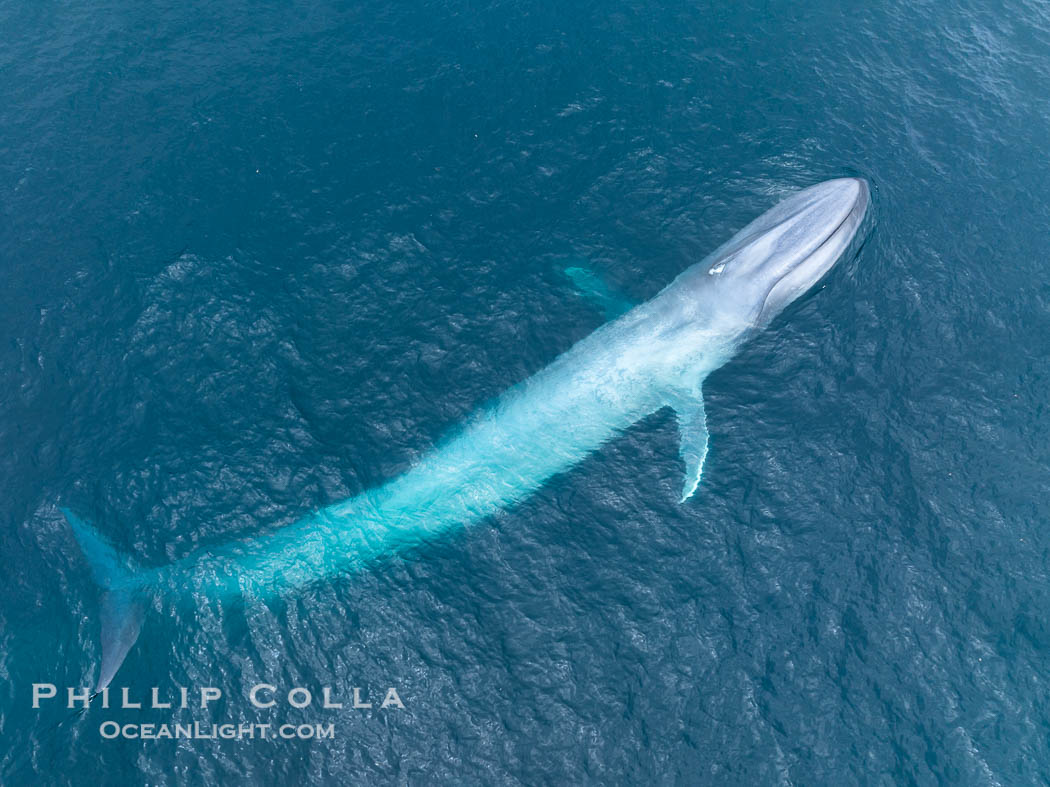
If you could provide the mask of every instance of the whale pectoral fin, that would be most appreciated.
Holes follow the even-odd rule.
[[[613,289],[597,274],[588,267],[572,266],[564,269],[565,275],[569,278],[580,293],[598,305],[605,313],[606,319],[614,319],[634,307],[634,303]]]
[[[695,492],[699,484],[705,459],[708,452],[709,434],[706,422],[706,414],[702,395],[698,388],[696,395],[687,399],[683,398],[677,400],[672,405],[676,411],[680,436],[680,454],[685,466],[685,474],[681,502],[688,500]]]

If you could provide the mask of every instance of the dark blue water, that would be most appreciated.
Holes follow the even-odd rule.
[[[1050,167],[1050,10],[1042,3],[597,3],[141,3],[0,2],[0,783],[412,783],[1025,784],[1050,780],[1050,505]],[[839,175],[864,175],[876,190],[868,243],[705,385],[712,447],[699,495],[682,506],[674,417],[668,410],[646,420],[518,508],[373,569],[269,602],[150,617],[115,683],[147,697],[150,687],[217,686],[226,696],[205,710],[31,709],[31,684],[91,685],[100,663],[98,592],[56,503],[71,505],[128,552],[150,566],[272,528],[398,475],[477,406],[536,371],[603,321],[560,272],[583,259],[635,300],[646,298],[792,189]],[[148,741],[100,738],[105,719],[136,722],[334,722],[333,740]],[[405,710],[253,709],[246,691],[258,682],[336,692],[399,690]]]

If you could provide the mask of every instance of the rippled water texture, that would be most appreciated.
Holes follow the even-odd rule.
[[[1050,337],[1050,9],[1038,3],[602,3],[275,3],[0,2],[0,742],[0,783],[418,783],[1017,784],[1050,780],[1048,513]],[[142,695],[152,686],[219,686],[227,696],[206,711],[32,710],[30,684],[90,685],[100,664],[98,595],[57,503],[71,506],[147,566],[271,529],[396,477],[470,413],[593,331],[605,317],[575,293],[562,269],[587,264],[636,301],[646,298],[792,189],[844,174],[869,178],[875,199],[869,242],[705,385],[712,442],[701,490],[683,506],[674,417],[665,410],[645,420],[523,504],[375,568],[272,600],[151,614],[116,683]],[[101,741],[105,718],[139,721],[334,721],[334,741]],[[253,710],[246,689],[257,682],[350,692],[398,687],[404,711]]]

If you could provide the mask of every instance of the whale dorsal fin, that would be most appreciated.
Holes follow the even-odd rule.
[[[697,385],[694,389],[677,393],[670,397],[669,404],[676,412],[680,438],[680,455],[685,465],[685,474],[681,501],[684,502],[694,494],[699,484],[705,459],[708,452],[709,436],[701,387]]]
[[[635,306],[633,301],[619,293],[589,267],[579,266],[571,266],[564,269],[564,273],[573,283],[579,292],[602,308],[608,320],[615,319]]]

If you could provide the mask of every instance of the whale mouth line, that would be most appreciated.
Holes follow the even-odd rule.
[[[826,236],[806,257],[793,267],[792,271],[796,270],[803,265],[808,260],[818,253],[822,249],[833,239],[856,212],[860,202],[857,200],[846,215],[842,219]]]

